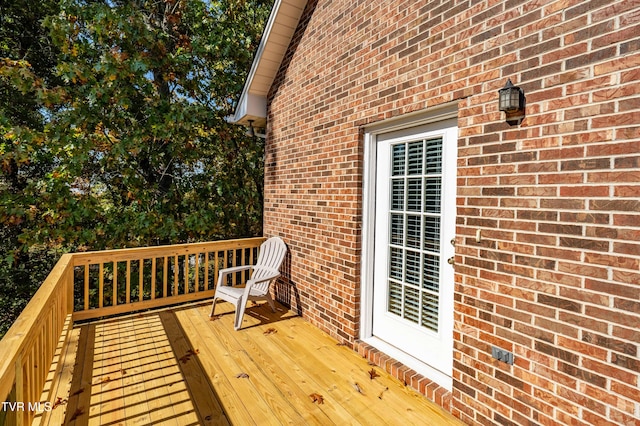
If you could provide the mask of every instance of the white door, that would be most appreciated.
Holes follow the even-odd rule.
[[[449,260],[453,261],[455,236],[457,129],[455,119],[398,132],[378,135],[376,141],[375,238],[374,245],[372,335],[449,378],[452,374],[454,269]]]

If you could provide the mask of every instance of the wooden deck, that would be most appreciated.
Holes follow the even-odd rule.
[[[230,304],[222,303],[217,306],[218,318],[210,320],[208,316],[210,305],[203,303],[86,324],[73,328],[70,343],[57,361],[63,363],[59,377],[49,382],[47,397],[55,407],[36,416],[35,423],[54,425],[208,425],[353,424],[374,425],[397,424],[460,425],[453,417],[377,367],[373,367],[355,352],[338,344],[332,338],[280,306],[274,315],[267,306],[259,305],[247,308],[243,330],[233,331],[233,315]],[[380,376],[371,378],[370,370]]]

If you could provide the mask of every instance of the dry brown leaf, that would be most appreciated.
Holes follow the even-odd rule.
[[[199,354],[199,349],[194,349],[196,350],[190,349],[189,349],[185,355],[179,358],[180,362],[181,362],[184,364],[186,364],[191,358],[191,356],[194,356]]]
[[[248,374],[243,372],[244,373],[240,373],[235,376],[237,378],[247,378],[248,380],[249,376]]]
[[[102,378],[100,382],[104,384],[104,383],[108,383],[112,380],[108,375],[106,378]]]
[[[377,377],[381,377],[373,367],[370,371],[368,371],[371,380],[375,379]]]
[[[364,391],[363,390],[357,382],[353,383],[353,386],[356,391],[364,395]]]
[[[122,375],[126,375],[127,371],[125,369],[121,369],[121,371],[120,371]]]
[[[313,403],[324,404],[324,400],[323,396],[317,393],[313,393],[309,395]]]
[[[347,346],[347,344],[345,343],[337,343],[336,346]]]
[[[382,399],[384,392],[388,391],[389,389],[387,386],[383,391],[382,390],[378,396],[379,399]]]
[[[263,334],[265,335],[269,335],[277,333],[277,330],[274,328],[270,328],[266,330]]]
[[[209,321],[215,321],[219,319],[220,317],[220,315],[213,315],[215,316],[211,316],[209,319]]]
[[[66,399],[64,399],[58,396],[52,407],[52,410],[57,408],[58,406],[66,404],[69,401]]]

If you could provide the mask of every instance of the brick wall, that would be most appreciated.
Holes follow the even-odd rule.
[[[435,398],[468,424],[638,424],[640,420],[640,157],[640,1],[569,0],[435,1],[311,0],[271,92],[265,182],[265,233],[282,235],[291,248],[285,283],[294,285],[285,298],[311,322],[355,348],[358,336],[363,180],[363,125],[457,100],[459,131],[455,313],[454,390]],[[526,91],[527,115],[521,126],[510,127],[497,109],[497,91],[509,78]],[[360,352],[406,379],[407,371],[362,346]],[[514,352],[516,363],[512,366],[491,359],[491,345]],[[421,377],[407,381],[428,395],[434,391]],[[476,243],[476,230],[481,230],[482,240]]]

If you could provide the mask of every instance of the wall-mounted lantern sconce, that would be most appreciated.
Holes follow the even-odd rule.
[[[499,110],[505,112],[506,116],[506,122],[511,125],[519,125],[525,117],[525,98],[523,90],[520,87],[514,86],[510,79],[508,79],[504,87],[499,90]]]
[[[251,137],[256,137],[264,139],[267,137],[264,133],[257,133],[253,125],[254,120],[248,120],[249,126],[247,131],[244,135]]]
[[[254,120],[248,120],[249,125],[248,130],[245,134],[250,137],[254,137],[255,135],[255,131],[253,125]]]

